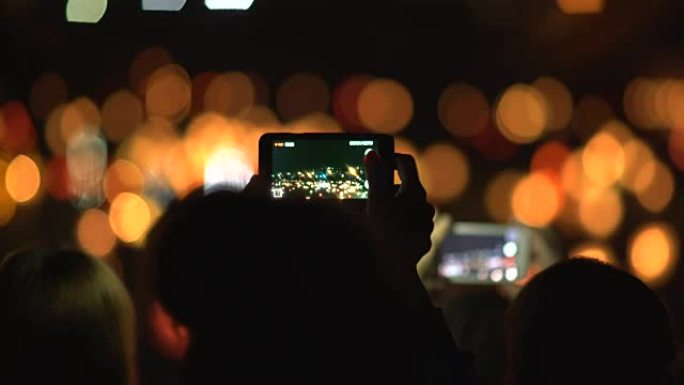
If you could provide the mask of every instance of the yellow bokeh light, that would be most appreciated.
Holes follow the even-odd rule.
[[[582,14],[601,13],[605,8],[605,0],[557,0],[557,3],[561,11],[567,14]]]
[[[60,122],[60,131],[62,139],[65,143],[72,139],[84,131],[97,131],[101,125],[101,118],[99,109],[95,103],[89,98],[85,97],[79,97],[67,105],[62,112]]]
[[[430,146],[422,153],[418,162],[419,174],[425,188],[427,192],[429,201],[435,204],[443,204],[455,199],[461,195],[467,186],[470,178],[470,171],[468,159],[461,151],[452,145],[444,143],[438,143]]]
[[[374,79],[365,86],[359,97],[358,104],[359,117],[364,126],[375,132],[389,134],[395,134],[403,130],[409,123],[413,117],[414,109],[414,103],[410,92],[405,86],[395,80],[385,79]]]
[[[145,234],[151,225],[152,219],[151,209],[145,200],[137,194],[126,192],[122,192],[111,203],[109,215],[109,222],[113,231],[119,239],[130,244],[139,241]]]
[[[490,118],[490,107],[488,101],[479,89],[470,85],[461,83],[457,83],[450,86],[444,90],[440,97],[438,105],[438,112],[441,123],[450,133],[458,137],[471,137],[483,130],[488,123]]]
[[[66,7],[66,18],[68,22],[81,23],[98,23],[106,13],[108,1],[106,0],[68,0]]]
[[[652,185],[656,172],[656,161],[652,150],[646,143],[638,139],[632,139],[626,143],[624,147],[625,161],[625,167],[622,179],[622,185],[627,189],[637,194],[643,191]]]
[[[18,203],[26,203],[35,197],[39,190],[41,183],[41,176],[39,167],[33,159],[25,155],[19,155],[11,161],[6,170],[5,175],[5,188],[12,199]]]
[[[5,177],[8,163],[1,159],[0,160],[0,226],[3,226],[9,223],[13,218],[15,214],[16,210],[16,203],[8,193],[5,186]]]
[[[145,106],[149,116],[163,118],[173,122],[179,121],[185,117],[190,110],[192,90],[190,77],[182,66],[170,64],[156,70],[149,78],[146,85],[145,94]]]
[[[582,161],[582,150],[577,150],[571,154],[564,163],[561,170],[561,181],[564,191],[570,196],[576,200],[580,200],[584,196],[594,190],[602,188],[588,178],[583,170]]]
[[[606,131],[602,131],[595,135],[587,144],[582,153],[582,166],[585,174],[590,180],[600,186],[605,187],[609,186],[620,180],[623,175],[625,167],[625,155],[624,150],[621,144],[613,135]]]
[[[548,128],[552,130],[560,130],[566,128],[569,124],[572,117],[573,107],[573,102],[572,95],[566,86],[558,80],[550,77],[541,77],[534,81],[533,85],[541,94],[545,99],[548,110]]]
[[[135,164],[127,160],[119,159],[112,163],[106,171],[103,180],[104,194],[108,201],[112,202],[114,198],[123,192],[129,192],[138,194],[142,193],[144,182],[144,178],[143,174]]]
[[[637,198],[641,205],[647,210],[653,213],[660,213],[668,206],[674,196],[675,188],[675,182],[674,177],[668,166],[660,162],[652,162],[653,168],[651,173],[651,168],[645,169],[651,182],[649,184],[643,183],[646,187],[637,191]]]
[[[143,105],[136,95],[127,90],[120,90],[110,95],[103,104],[101,114],[103,130],[109,140],[116,142],[121,141],[134,131],[142,123],[144,116]]]
[[[245,113],[248,109],[254,105],[256,96],[254,86],[250,78],[245,74],[241,72],[227,72],[213,77],[206,88],[204,95],[204,110],[222,114],[231,117],[238,117]]]
[[[630,242],[629,251],[629,264],[633,272],[640,278],[650,285],[656,286],[666,282],[671,275],[678,260],[679,256],[679,244],[677,235],[669,225],[664,223],[654,223],[646,226],[637,231]]]
[[[98,257],[103,257],[109,254],[116,244],[116,237],[111,228],[107,213],[97,209],[91,209],[84,212],[78,220],[76,231],[76,236],[80,246],[83,251],[91,255]]]
[[[545,172],[534,172],[520,180],[513,190],[512,203],[512,207],[513,213],[516,219],[525,224],[534,227],[544,227],[550,224],[556,217],[562,208],[562,196],[560,191],[554,180]]]
[[[279,88],[276,97],[276,103],[277,109],[283,119],[287,121],[301,118],[308,114],[327,111],[330,100],[330,93],[326,82],[320,77],[316,75],[308,73],[300,73],[292,76],[285,80]]]
[[[341,133],[343,130],[339,123],[335,119],[329,115],[324,113],[314,113],[289,123],[284,127],[287,132],[298,133]]]
[[[613,234],[621,223],[624,216],[624,206],[619,193],[612,189],[597,189],[585,195],[579,202],[579,216],[580,222],[585,231],[592,236],[598,238],[605,238]]]
[[[614,252],[610,248],[610,247],[604,244],[595,242],[586,242],[574,247],[569,254],[571,258],[591,258],[606,263],[616,265],[617,261]]]
[[[496,222],[505,223],[509,222],[512,218],[512,194],[516,186],[524,176],[520,171],[504,171],[495,176],[489,183],[486,189],[484,199],[485,207],[488,213]]]
[[[538,139],[543,133],[548,124],[549,119],[547,106],[543,96],[537,89],[531,86],[523,84],[515,84],[505,91],[498,103],[496,109],[496,120],[497,126],[502,134],[510,141],[516,143],[530,143]]]

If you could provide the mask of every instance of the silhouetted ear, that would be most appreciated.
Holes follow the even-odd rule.
[[[177,360],[181,360],[185,358],[190,341],[190,336],[189,329],[184,325],[176,321],[163,307],[156,299],[151,304],[148,317],[150,334],[151,341],[159,353],[170,359]]]

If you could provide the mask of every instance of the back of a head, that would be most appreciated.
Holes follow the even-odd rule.
[[[157,294],[161,302],[176,319],[190,327],[192,337],[188,359],[196,376],[199,371],[216,377],[212,362],[223,371],[224,378],[215,383],[281,383],[332,382],[333,378],[320,378],[335,372],[340,380],[346,373],[361,372],[360,362],[377,363],[378,355],[373,356],[374,340],[381,341],[376,295],[375,262],[371,245],[363,231],[341,213],[328,206],[281,201],[265,201],[221,190],[207,195],[196,194],[170,208],[152,232],[148,242],[148,250],[153,260]],[[195,377],[191,381],[196,384],[203,381]]]
[[[673,337],[668,312],[652,290],[639,280],[625,272],[598,261],[587,259],[573,259],[558,264],[537,275],[522,291],[509,310],[507,322],[508,362],[508,385],[575,384],[603,384],[658,385],[671,383],[671,367],[674,357]]]
[[[128,294],[116,275],[103,263],[79,252],[24,251],[8,256],[0,266],[0,308],[2,312],[0,319],[0,383],[12,385],[32,385],[45,384],[68,385],[123,385],[132,383],[134,375],[134,338],[133,311]]]

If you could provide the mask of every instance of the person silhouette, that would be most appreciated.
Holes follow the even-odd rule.
[[[291,384],[370,382],[409,384],[447,383],[471,384],[474,377],[468,356],[454,346],[441,314],[433,308],[417,274],[415,263],[428,248],[433,209],[428,205],[412,158],[398,156],[398,165],[405,182],[403,189],[394,194],[390,185],[376,183],[378,167],[391,167],[372,152],[367,159],[371,189],[368,215],[340,209],[340,204],[270,200],[251,192],[214,191],[210,193],[196,191],[167,210],[148,237],[147,252],[151,260],[151,283],[160,303],[177,322],[186,326],[190,334],[190,342],[185,360],[184,383]]]
[[[0,265],[0,354],[0,383],[10,385],[42,385],[46,384],[65,385],[133,385],[137,383],[136,377],[134,316],[131,301],[125,288],[113,271],[101,261],[75,251],[25,250],[7,256]]]
[[[638,279],[623,271],[598,261],[590,259],[577,258],[561,262],[540,273],[530,281],[513,303],[507,314],[506,327],[508,365],[506,385],[577,384],[597,384],[659,385],[672,383],[672,366],[675,354],[671,324],[667,310],[653,291]]]

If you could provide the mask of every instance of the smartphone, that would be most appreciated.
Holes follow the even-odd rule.
[[[438,276],[452,283],[461,284],[492,284],[511,283],[523,278],[526,274],[530,262],[531,246],[531,234],[528,228],[517,225],[506,225],[486,223],[476,223],[456,222],[452,227],[449,233],[438,247],[436,264]]]
[[[369,186],[364,165],[364,156],[374,149],[383,159],[387,159],[393,166],[394,142],[392,136],[371,134],[304,134],[270,133],[261,136],[259,146],[259,173],[269,179],[271,197],[275,199],[319,200],[364,200],[368,198]],[[391,184],[394,170],[390,169],[385,177]]]

